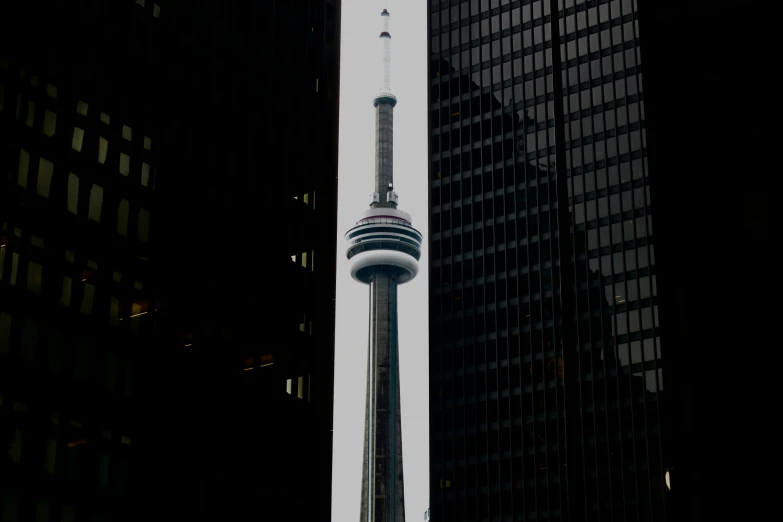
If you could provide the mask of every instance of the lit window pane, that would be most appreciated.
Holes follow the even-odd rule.
[[[74,130],[72,142],[72,148],[78,152],[81,152],[83,143],[84,134],[84,130],[75,126]]]
[[[88,218],[97,222],[100,222],[102,202],[103,200],[103,188],[98,185],[93,185],[91,190],[89,208],[88,214]]]
[[[105,138],[101,137],[99,139],[99,150],[98,159],[99,163],[103,164],[105,163],[108,149],[108,142]]]
[[[25,149],[20,149],[20,158],[18,176],[18,184],[26,189],[27,184],[27,180],[29,165],[29,154]]]
[[[100,121],[105,124],[108,125],[110,124],[110,116],[105,113],[102,112],[100,116]]]
[[[125,125],[123,125],[122,135],[123,139],[130,141],[132,140],[132,130],[129,126]]]
[[[119,170],[122,175],[128,176],[130,171],[130,159],[128,155],[121,153],[120,158]]]
[[[144,138],[144,143],[143,145],[144,149],[149,150],[151,150],[151,138],[150,138],[146,136]]]
[[[49,198],[50,188],[53,172],[53,163],[43,158],[41,158],[39,162],[39,168],[37,184],[37,191],[39,195]]]
[[[79,100],[77,103],[77,107],[76,112],[84,116],[87,116],[88,112],[88,105],[86,102]]]
[[[150,170],[150,166],[146,163],[142,162],[141,180],[141,184],[145,187],[149,185]]]

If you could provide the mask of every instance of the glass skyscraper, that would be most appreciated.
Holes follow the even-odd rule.
[[[665,520],[670,499],[663,392],[666,379],[665,351],[660,344],[653,218],[646,144],[641,41],[636,0],[591,1],[430,0],[429,24],[430,145],[431,483],[433,520]]]

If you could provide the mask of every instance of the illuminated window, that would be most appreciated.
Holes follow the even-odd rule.
[[[78,214],[78,201],[79,183],[79,179],[74,173],[69,173],[68,185],[67,190],[67,205],[68,211],[74,214]]]
[[[37,186],[37,191],[39,195],[49,198],[50,188],[53,172],[53,163],[50,161],[40,157],[39,164]]]
[[[154,4],[153,9],[153,17],[155,18],[159,18],[160,14],[160,7],[158,4]]]
[[[43,239],[35,235],[31,235],[31,244],[36,247],[39,248],[43,248],[44,244]]]
[[[148,163],[142,162],[141,175],[141,184],[145,187],[149,185],[150,171],[150,167]]]
[[[103,199],[103,188],[97,184],[92,186],[89,205],[88,218],[96,222],[100,222],[101,214],[101,210]]]
[[[108,125],[110,125],[110,116],[107,114],[102,112],[100,116],[100,121],[105,124]]]
[[[129,201],[123,198],[119,205],[118,213],[118,217],[117,232],[123,236],[127,236],[128,227],[129,209]]]
[[[72,142],[72,148],[78,152],[81,152],[83,143],[84,135],[84,130],[74,126],[74,130]]]
[[[120,173],[125,176],[128,176],[130,171],[130,160],[129,156],[123,153],[120,153],[120,157],[119,168]]]
[[[108,142],[105,138],[101,137],[99,139],[99,144],[98,159],[99,163],[103,164],[105,163],[108,149]]]
[[[42,283],[42,265],[31,261],[28,263],[27,290],[33,294],[40,295]]]
[[[0,353],[8,353],[9,349],[9,341],[11,329],[11,322],[12,318],[11,315],[5,312],[0,312]]]
[[[129,141],[132,141],[132,128],[127,125],[123,125],[122,134],[123,139],[125,139]]]
[[[302,259],[301,264],[303,267],[307,267],[307,252],[303,252],[302,255]]]
[[[84,116],[88,116],[88,104],[82,100],[78,100],[77,105],[76,112]]]
[[[287,379],[286,384],[286,392],[289,394],[293,393],[292,392],[292,379]]]
[[[18,179],[17,183],[24,188],[28,187],[27,186],[27,179],[29,167],[29,154],[25,149],[20,149],[20,158],[18,175]]]
[[[298,377],[298,389],[297,396],[300,400],[304,397],[304,378],[305,377],[302,376]]]
[[[55,134],[56,124],[56,113],[53,112],[47,109],[45,112],[44,123],[43,131],[45,135],[51,137]]]
[[[146,136],[144,137],[143,146],[146,151],[147,150],[151,150],[151,138],[150,138]]]
[[[63,279],[62,296],[61,294],[60,304],[66,307],[70,307],[72,286],[72,278],[65,276]]]
[[[9,283],[12,285],[16,285],[19,258],[18,253],[14,252],[12,255],[11,271]]]
[[[149,212],[146,208],[141,208],[139,212],[138,221],[138,227],[137,232],[139,240],[145,243],[149,242],[148,241],[149,227]]]
[[[143,8],[145,5],[145,0],[136,0],[136,4],[141,5]]]
[[[28,102],[28,110],[27,115],[26,122],[25,122],[28,127],[33,127],[34,122],[35,110],[35,104],[36,103],[31,100],[29,101]]]

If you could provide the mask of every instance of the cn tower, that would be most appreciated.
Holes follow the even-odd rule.
[[[390,13],[384,8],[381,14],[382,29],[379,37],[382,50],[382,87],[373,101],[376,113],[375,136],[375,185],[371,203],[358,222],[345,235],[351,275],[356,280],[369,286],[369,338],[361,508],[361,522],[405,522],[404,497],[397,314],[397,287],[416,277],[421,252],[422,234],[413,228],[410,215],[398,208],[398,197],[393,187],[393,109],[398,101],[391,91],[391,48]]]

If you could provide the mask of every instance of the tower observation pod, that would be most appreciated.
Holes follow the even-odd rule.
[[[391,45],[390,14],[385,8],[381,14],[381,33],[382,68],[381,89],[372,101],[376,112],[375,137],[375,187],[369,206],[354,227],[345,234],[351,276],[357,281],[369,286],[369,335],[361,507],[361,522],[405,522],[401,422],[397,311],[397,288],[417,276],[423,236],[413,227],[410,215],[398,208],[398,197],[393,187],[393,110],[398,100],[391,91]]]

